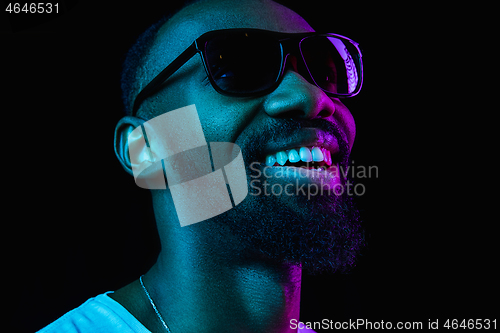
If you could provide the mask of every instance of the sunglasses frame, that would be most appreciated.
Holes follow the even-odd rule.
[[[132,115],[134,116],[138,110],[142,102],[160,89],[165,81],[197,53],[201,56],[204,67],[210,82],[213,88],[222,95],[238,97],[260,96],[268,94],[277,88],[283,76],[286,59],[289,54],[293,53],[285,44],[291,40],[298,41],[297,46],[299,50],[294,52],[298,52],[308,71],[310,78],[315,85],[331,97],[345,98],[357,95],[361,89],[363,78],[363,73],[362,54],[358,43],[344,36],[336,34],[330,33],[306,32],[308,33],[285,33],[259,29],[237,28],[239,29],[227,29],[210,31],[205,33],[198,38],[151,81],[136,97],[133,106]],[[281,67],[275,80],[269,88],[257,92],[243,93],[237,93],[224,91],[217,85],[210,72],[206,52],[206,45],[212,38],[221,35],[242,32],[252,33],[250,32],[264,33],[276,39],[280,46],[281,50]],[[312,76],[300,50],[300,44],[305,38],[314,36],[334,37],[349,43],[355,47],[359,56],[359,76],[358,83],[355,90],[348,94],[339,94],[328,92],[316,84]]]

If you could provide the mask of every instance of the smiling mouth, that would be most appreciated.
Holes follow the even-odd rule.
[[[312,146],[308,147],[305,146],[281,151],[266,156],[265,165],[278,167],[282,166],[297,167],[312,169],[327,168],[336,163],[336,153],[332,154],[332,152],[321,146]]]

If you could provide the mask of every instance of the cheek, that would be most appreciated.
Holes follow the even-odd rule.
[[[347,107],[343,103],[338,100],[334,100],[336,110],[333,116],[338,124],[342,127],[347,137],[347,139],[350,149],[352,149],[355,138],[356,132],[356,128],[354,119],[351,113]]]
[[[210,86],[200,86],[192,89],[188,100],[190,104],[195,104],[205,136],[207,142],[235,142],[239,136],[256,115],[262,102],[261,99],[247,99],[230,97],[219,94]]]

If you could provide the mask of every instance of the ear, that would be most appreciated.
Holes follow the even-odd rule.
[[[130,147],[134,145],[133,151],[139,153],[133,160],[139,162],[137,163],[145,162],[146,157],[148,152],[148,148],[142,134],[141,126],[144,120],[130,116],[125,116],[119,120],[116,126],[114,136],[114,146],[115,154],[125,171],[129,174],[133,176],[133,169],[130,156]],[[130,136],[133,131],[134,135]]]
[[[126,172],[134,177],[137,185],[142,188],[149,189],[166,189],[166,184],[161,161],[149,147],[144,136],[142,124],[146,121],[129,115],[119,120],[115,129],[114,144],[115,153],[120,163]]]

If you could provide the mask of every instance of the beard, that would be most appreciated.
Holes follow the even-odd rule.
[[[325,191],[321,195],[307,196],[295,191],[290,195],[283,193],[277,195],[267,188],[268,195],[263,194],[263,189],[259,188],[259,196],[251,191],[245,200],[229,211],[217,217],[215,223],[224,225],[229,231],[250,253],[278,263],[288,263],[300,265],[302,269],[311,274],[327,272],[348,272],[355,266],[356,260],[365,243],[364,232],[358,210],[352,196],[345,191],[340,195],[332,191]],[[264,178],[262,172],[254,167],[250,167],[249,161],[256,161],[260,150],[267,140],[275,139],[280,134],[274,133],[274,128],[281,128],[284,135],[303,126],[318,128],[332,134],[337,138],[341,152],[339,166],[348,165],[348,146],[340,129],[333,124],[322,120],[300,121],[280,119],[279,127],[271,123],[267,129],[260,129],[256,135],[248,135],[246,142],[240,143],[246,164],[248,183],[258,178],[261,185],[274,179]]]

